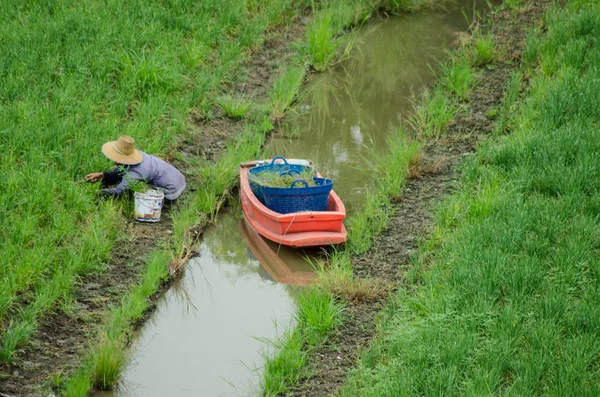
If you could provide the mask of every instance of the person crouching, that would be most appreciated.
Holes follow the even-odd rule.
[[[176,199],[182,194],[186,187],[185,177],[176,168],[159,158],[135,149],[135,140],[129,136],[121,136],[118,140],[105,143],[102,147],[102,153],[115,164],[115,168],[106,172],[91,173],[85,176],[85,180],[89,182],[96,182],[101,180],[103,188],[100,193],[107,196],[117,196],[129,191],[130,186],[139,181],[143,182],[164,193],[165,199],[172,201]],[[107,187],[117,185],[111,189]]]

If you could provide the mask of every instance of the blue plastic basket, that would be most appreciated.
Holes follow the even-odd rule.
[[[326,211],[328,206],[328,201],[329,195],[333,187],[333,183],[330,179],[314,177],[316,186],[308,186],[307,182],[301,179],[293,181],[289,188],[262,187],[262,192],[267,208],[282,214],[305,211]],[[304,187],[295,187],[299,184],[304,184]]]
[[[304,165],[289,164],[285,158],[281,156],[274,157],[270,164],[259,166],[249,169],[248,173],[255,177],[260,177],[260,174],[265,172],[282,174],[289,173],[295,173],[299,174],[309,167]],[[251,189],[257,198],[264,204],[266,204],[263,191],[264,187],[249,178],[249,182]],[[275,164],[276,160],[283,160],[283,163]]]

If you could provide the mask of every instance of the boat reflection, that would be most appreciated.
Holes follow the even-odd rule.
[[[313,281],[315,277],[312,265],[306,258],[317,258],[325,254],[323,248],[314,248],[296,249],[277,244],[260,236],[250,225],[245,218],[240,220],[240,231],[250,251],[260,264],[261,268],[258,273],[265,278],[271,279],[279,283],[291,285],[307,285]]]

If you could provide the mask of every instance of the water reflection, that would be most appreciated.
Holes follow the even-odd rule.
[[[334,180],[335,188],[349,211],[364,199],[365,184],[369,182],[367,147],[377,150],[384,148],[391,125],[397,125],[407,119],[414,95],[434,79],[430,68],[443,57],[445,50],[467,26],[471,9],[464,15],[459,9],[449,14],[445,12],[419,14],[399,17],[397,24],[390,20],[369,23],[358,32],[357,43],[351,58],[336,66],[333,70],[310,77],[305,91],[294,111],[286,120],[286,129],[300,131],[296,139],[276,138],[268,144],[268,154],[311,159],[322,174]],[[486,6],[484,2],[477,1],[472,7]]]

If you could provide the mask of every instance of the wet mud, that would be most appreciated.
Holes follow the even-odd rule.
[[[477,87],[472,91],[466,111],[458,115],[450,126],[444,139],[430,143],[424,148],[423,173],[408,181],[403,197],[394,204],[395,213],[388,227],[376,240],[373,246],[367,253],[354,258],[355,273],[361,278],[378,278],[402,283],[404,274],[411,265],[411,259],[422,241],[426,240],[433,225],[433,206],[451,192],[457,180],[462,159],[474,151],[478,142],[486,138],[495,126],[495,120],[487,116],[488,111],[499,106],[503,98],[507,80],[512,72],[518,68],[525,41],[526,31],[540,21],[543,13],[550,2],[545,0],[531,2],[517,14],[509,10],[503,10],[491,15],[490,22],[477,26],[479,30],[493,35],[497,43],[506,49],[506,56],[491,67],[480,68]],[[317,397],[334,395],[344,383],[349,371],[355,367],[361,352],[365,350],[376,333],[376,319],[385,302],[379,301],[375,303],[348,303],[344,324],[310,358],[310,377],[301,382],[291,395]]]

